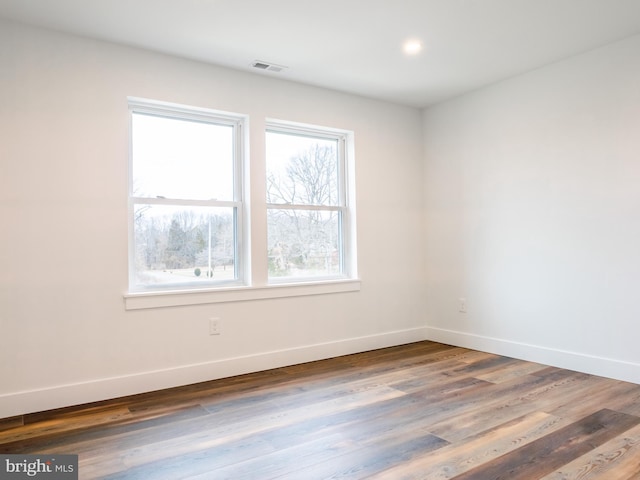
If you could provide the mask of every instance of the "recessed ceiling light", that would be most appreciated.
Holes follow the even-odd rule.
[[[406,41],[403,45],[403,51],[408,55],[415,55],[419,53],[422,49],[423,48],[422,44],[419,40],[413,39],[411,39]]]

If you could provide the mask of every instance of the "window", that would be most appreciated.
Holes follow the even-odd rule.
[[[330,130],[275,122],[267,124],[266,141],[267,202],[268,252],[268,277],[270,283],[304,281],[338,278],[347,278],[351,275],[350,220],[347,186],[347,133]]]
[[[242,117],[200,109],[194,109],[134,99],[129,99],[131,117],[130,184],[129,200],[130,220],[130,291],[169,289],[201,288],[242,283],[244,276],[243,249],[242,137]]]
[[[361,287],[356,272],[352,137],[350,132],[273,120],[266,120],[266,148],[251,159],[258,171],[266,171],[266,197],[248,201],[249,160],[244,157],[248,116],[136,98],[129,98],[130,125],[129,208],[129,290],[125,296],[126,309],[150,308],[356,291]],[[265,177],[254,175],[254,188],[261,191]],[[250,236],[252,219],[260,225],[253,231],[267,234]],[[259,136],[264,130],[261,124],[257,129]]]

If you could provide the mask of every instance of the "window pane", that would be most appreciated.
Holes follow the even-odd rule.
[[[229,126],[135,113],[132,116],[133,192],[133,196],[139,197],[207,200],[211,199],[226,200],[233,200],[233,128]]]
[[[139,204],[134,208],[134,268],[135,284],[139,286],[221,282],[236,279],[236,257],[234,219],[234,208],[210,207],[191,207]]]
[[[273,204],[324,205],[338,205],[338,140],[268,131],[266,134],[267,202]]]
[[[269,277],[304,277],[335,276],[342,273],[341,248],[340,215],[339,211],[327,211],[292,209],[268,209],[268,253]]]

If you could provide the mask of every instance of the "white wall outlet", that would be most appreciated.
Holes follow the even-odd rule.
[[[211,317],[209,320],[209,331],[210,335],[220,335],[221,333],[221,319],[218,317]]]
[[[458,304],[459,308],[459,312],[463,313],[467,313],[467,303],[466,298],[459,298],[459,302]]]

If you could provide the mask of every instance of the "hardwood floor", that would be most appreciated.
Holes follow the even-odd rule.
[[[640,480],[640,386],[433,342],[421,342],[385,349],[77,407],[0,420],[0,453],[78,454],[80,479],[240,479],[263,480],[275,478],[309,480],[330,478],[504,480],[561,479]]]

